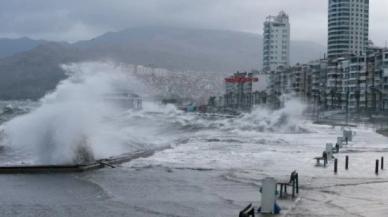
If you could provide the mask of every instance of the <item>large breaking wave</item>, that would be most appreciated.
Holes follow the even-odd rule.
[[[41,99],[41,105],[28,114],[20,116],[4,124],[3,129],[4,138],[2,143],[11,148],[19,150],[29,156],[33,163],[52,164],[80,163],[94,159],[105,157],[129,151],[137,146],[129,146],[128,142],[136,144],[135,140],[143,140],[143,145],[147,134],[140,126],[135,130],[129,123],[124,126],[119,122],[125,117],[125,111],[117,103],[104,99],[109,95],[124,91],[145,93],[144,86],[137,80],[118,66],[110,63],[84,63],[63,66],[69,75],[69,78],[61,82],[54,91]],[[152,126],[148,130],[152,130]]]

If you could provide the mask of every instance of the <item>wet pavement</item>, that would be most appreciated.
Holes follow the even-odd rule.
[[[0,175],[0,181],[2,196],[0,200],[0,216],[83,216],[187,216],[237,216],[239,210],[248,203],[259,200],[258,186],[226,180],[220,171],[201,171],[168,169],[164,167],[136,169],[122,167],[113,169],[107,168],[102,170],[78,174],[17,175]]]

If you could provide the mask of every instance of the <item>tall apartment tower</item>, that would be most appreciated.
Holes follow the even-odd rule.
[[[328,19],[328,58],[331,59],[352,55],[365,55],[368,47],[369,25],[369,0],[329,0]]]
[[[268,16],[264,22],[263,57],[263,71],[267,72],[276,70],[278,66],[289,66],[290,44],[290,30],[289,17],[285,12],[281,11],[277,16]]]

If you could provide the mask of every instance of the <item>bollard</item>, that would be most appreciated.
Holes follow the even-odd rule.
[[[298,174],[297,172],[295,177],[296,185],[296,193],[299,194],[299,183]]]
[[[378,175],[379,171],[379,161],[377,158],[375,165],[375,174]]]
[[[346,156],[345,159],[345,169],[348,170],[349,168],[349,156]]]
[[[296,188],[296,181],[295,179],[292,183],[292,198],[295,198]]]
[[[334,173],[337,174],[338,168],[338,159],[335,159],[334,164]]]
[[[382,155],[381,160],[381,170],[384,170],[384,157]]]
[[[327,153],[325,150],[323,153],[324,165],[325,168],[328,162],[328,158]]]

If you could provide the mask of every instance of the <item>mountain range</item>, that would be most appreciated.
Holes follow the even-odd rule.
[[[45,43],[45,41],[41,40],[35,40],[25,37],[21,38],[14,39],[4,38],[0,38],[0,58],[2,58],[30,50],[34,48],[35,48],[41,44]]]
[[[238,70],[246,70],[259,69],[261,65],[262,38],[259,34],[221,30],[196,29],[168,27],[137,27],[115,32],[109,32],[93,39],[71,43],[53,42],[33,40],[26,38],[14,40],[7,39],[0,40],[0,92],[0,99],[38,99],[56,86],[58,82],[66,77],[65,73],[59,65],[73,62],[94,61],[109,59],[117,62],[161,68],[176,71],[199,71],[213,73],[231,74]],[[303,63],[322,57],[326,48],[316,43],[307,41],[291,41],[291,61],[293,65],[298,62]]]

